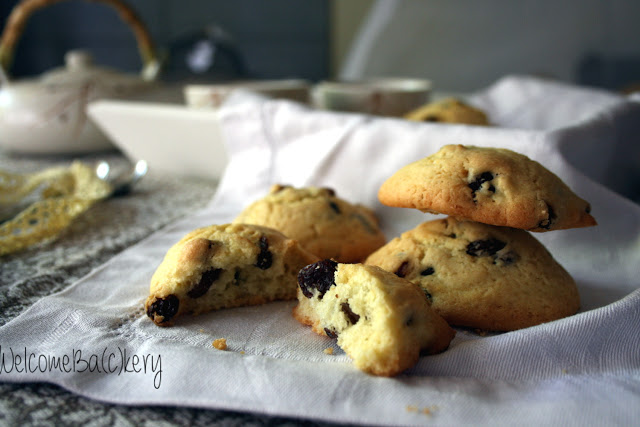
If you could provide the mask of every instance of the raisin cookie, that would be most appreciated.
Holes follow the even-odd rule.
[[[294,317],[303,324],[310,325],[316,333],[337,339],[337,343],[353,360],[356,367],[371,374],[383,376],[393,376],[413,366],[417,361],[422,351],[429,354],[445,351],[456,332],[432,310],[424,293],[418,286],[377,267],[360,264],[341,264],[331,260],[323,260],[302,269],[298,277],[298,304],[294,309]]]
[[[597,225],[590,213],[590,205],[574,193],[561,179],[538,163],[521,154],[505,149],[455,145],[446,145],[435,154],[403,167],[383,183],[378,192],[378,198],[383,204],[396,207],[414,208],[427,212],[444,214],[493,225],[505,226],[539,232]]]
[[[280,231],[288,237],[296,240],[309,251],[321,258],[331,258],[341,262],[359,262],[386,242],[385,236],[380,230],[377,219],[373,211],[365,206],[352,204],[336,196],[332,189],[315,187],[297,188],[275,184],[268,195],[248,206],[233,222],[238,223],[256,224],[273,228]]]
[[[157,324],[163,326],[171,325],[174,319],[184,313],[196,314],[223,308],[262,304],[270,301],[296,299],[297,273],[303,267],[319,259],[306,251],[295,241],[287,238],[278,231],[264,227],[249,225],[227,224],[209,226],[192,231],[170,248],[151,280],[150,293],[145,305],[147,315]]]
[[[416,121],[433,122],[454,123],[485,126],[490,124],[489,123],[486,113],[479,109],[475,108],[456,98],[448,98],[438,101],[432,102],[407,113],[404,117],[409,120]]]
[[[450,217],[423,223],[390,242],[368,257],[366,264],[378,266],[418,285],[427,293],[433,309],[452,325],[491,331],[510,331],[559,319],[576,313],[579,308],[580,300],[576,284],[572,278],[539,241],[526,231],[512,228],[494,226],[468,221],[459,221]]]

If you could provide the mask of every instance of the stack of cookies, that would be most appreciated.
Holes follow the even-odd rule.
[[[576,285],[572,278],[531,233],[597,225],[588,203],[579,197],[558,177],[538,163],[525,156],[506,149],[448,145],[433,155],[405,166],[384,182],[379,191],[379,201],[388,206],[418,209],[425,212],[449,215],[449,217],[424,223],[394,239],[368,257],[365,263],[378,266],[419,285],[428,297],[434,310],[452,325],[490,331],[508,331],[532,326],[574,314],[579,310],[580,301]]]
[[[335,339],[361,370],[377,375],[393,376],[413,366],[422,354],[439,353],[447,348],[455,333],[443,318],[432,309],[426,296],[419,286],[379,267],[362,264],[366,257],[385,244],[386,240],[372,209],[340,199],[333,190],[326,188],[274,185],[266,196],[248,205],[231,224],[213,225],[192,231],[170,248],[151,280],[150,294],[145,305],[147,314],[158,326],[169,326],[184,314],[197,314],[225,308],[261,304],[277,300],[299,299],[292,315],[301,323],[311,326],[316,333]]]
[[[574,280],[531,233],[596,225],[588,203],[574,194],[556,175],[523,155],[504,149],[449,145],[433,155],[400,169],[382,185],[377,196],[383,204],[450,216],[423,223],[387,243],[372,209],[340,199],[331,188],[273,186],[269,194],[247,206],[231,224],[215,225],[195,230],[171,247],[153,277],[146,305],[147,315],[159,326],[170,326],[179,315],[298,298],[292,316],[318,333],[334,339],[352,359],[359,369],[376,375],[393,376],[413,366],[421,355],[445,351],[456,333],[452,326],[489,331],[508,331],[528,327],[574,314],[581,304]]]

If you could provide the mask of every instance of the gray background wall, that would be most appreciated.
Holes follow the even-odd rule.
[[[620,90],[640,83],[640,0],[369,0],[364,17],[364,26],[355,33],[355,44],[345,49],[338,72],[341,77],[352,78],[371,76],[404,75],[431,79],[437,89],[464,92],[486,86],[505,74],[535,74],[568,81]]]
[[[173,52],[164,75],[166,79],[179,80],[185,78],[215,79],[233,77],[236,72],[223,48],[219,53],[215,69],[198,77],[186,71],[183,58],[174,55],[185,52],[177,46],[180,41],[192,42],[205,25],[218,25],[232,36],[233,45],[245,61],[244,78],[305,78],[313,81],[340,76],[391,75],[419,76],[433,79],[440,89],[462,91],[480,88],[508,72],[546,74],[563,80],[618,90],[640,82],[640,0],[251,0],[128,0],[147,24],[154,39],[164,53]],[[132,34],[108,6],[77,0],[70,0],[37,12],[30,20],[18,48],[12,74],[19,76],[33,75],[62,64],[64,51],[74,48],[86,48],[93,53],[98,63],[130,71],[138,70],[140,65]],[[368,22],[372,8],[380,3],[394,5],[396,21],[373,45],[367,59],[354,66],[354,51],[363,36],[361,24]],[[0,17],[3,21],[18,0],[1,0]]]

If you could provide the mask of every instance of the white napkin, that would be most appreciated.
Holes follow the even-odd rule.
[[[116,257],[64,291],[45,298],[0,329],[1,354],[4,359],[0,380],[20,382],[49,381],[82,395],[109,402],[136,405],[186,405],[363,424],[448,425],[632,424],[640,414],[640,261],[640,207],[588,177],[609,169],[615,147],[636,144],[640,131],[640,104],[612,95],[603,101],[594,96],[592,116],[585,118],[570,108],[562,109],[565,127],[557,115],[549,120],[551,130],[536,128],[484,127],[411,122],[360,115],[313,111],[288,101],[255,100],[226,106],[219,112],[231,159],[214,200],[206,209],[159,232]],[[191,229],[209,224],[229,222],[247,204],[265,194],[272,183],[331,186],[343,198],[371,206],[378,212],[388,239],[432,217],[414,210],[383,207],[376,201],[377,188],[393,171],[450,143],[509,148],[528,155],[559,175],[577,194],[591,202],[598,227],[535,234],[577,281],[582,300],[581,313],[568,318],[519,331],[482,337],[460,329],[446,353],[423,357],[415,367],[395,378],[377,378],[358,371],[331,339],[317,336],[291,318],[292,301],[228,310],[180,319],[173,328],[159,328],[146,318],[142,309],[151,276],[167,249]],[[516,90],[533,85],[549,94],[531,105],[531,115],[555,114],[554,105],[544,105],[544,99],[553,99],[558,88],[543,81],[510,78],[511,92],[499,83],[470,99],[494,117],[510,117],[501,107],[515,104],[526,92]],[[583,107],[584,89],[562,86],[564,103],[574,99]],[[229,350],[214,350],[211,341],[226,337]],[[590,156],[584,156],[581,137],[585,137]],[[601,136],[602,145],[590,140],[591,133]],[[335,347],[334,356],[323,353],[326,347]],[[525,122],[526,111],[521,111],[517,124]]]

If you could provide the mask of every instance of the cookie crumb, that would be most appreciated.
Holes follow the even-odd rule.
[[[240,351],[239,353],[242,355],[246,354],[245,353],[245,351]]]
[[[431,416],[436,409],[437,411],[437,406],[433,405],[434,406],[424,407],[420,407],[413,405],[407,405],[406,409],[408,413],[409,412],[413,412],[422,414],[427,416]]]
[[[201,333],[204,333],[205,332],[204,329],[199,329],[200,334]]]
[[[421,413],[425,415],[430,416],[432,415],[432,411],[436,408],[434,407],[424,407],[423,409],[422,407]]]
[[[333,355],[334,351],[333,347],[328,347],[323,350],[324,353],[328,355]]]
[[[215,340],[212,343],[213,347],[214,347],[219,350],[226,350],[227,348],[226,338],[220,338]]]

